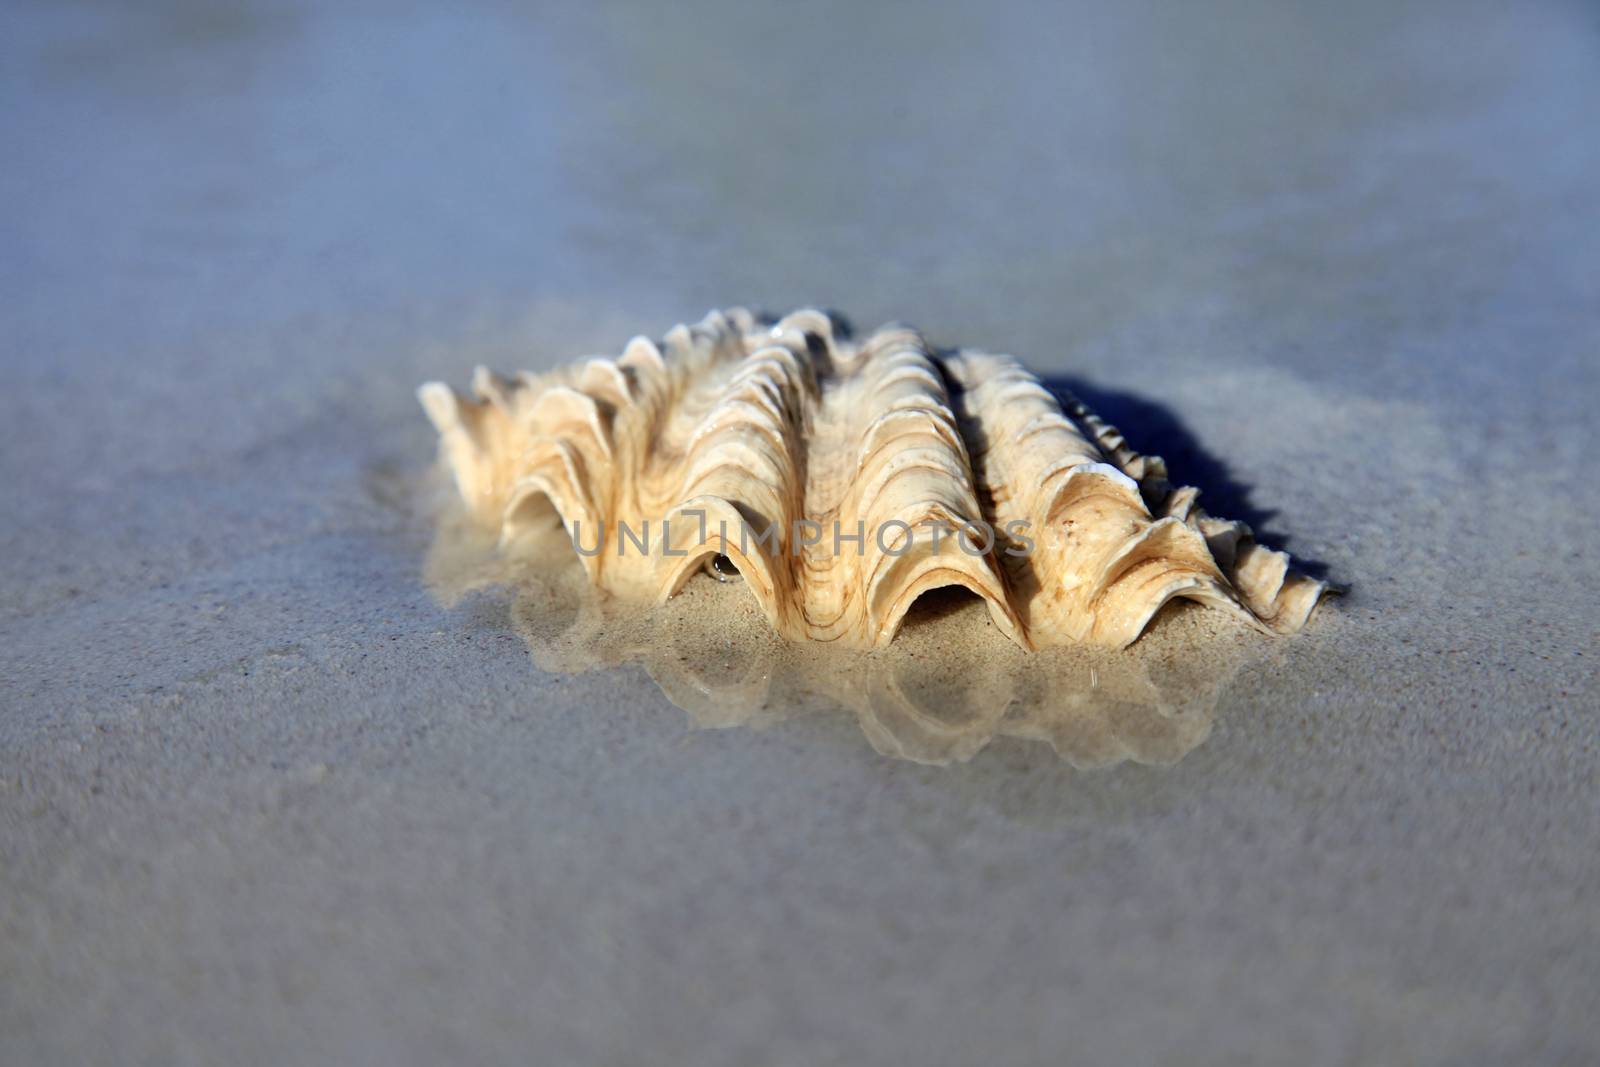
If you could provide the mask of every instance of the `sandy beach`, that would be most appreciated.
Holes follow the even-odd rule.
[[[0,19],[0,703],[0,1063],[307,1064],[1583,1063],[1600,1059],[1600,621],[1592,457],[1600,446],[1600,39],[1592,10],[1566,3],[656,5],[13,4]],[[580,665],[507,590],[440,593],[426,508],[436,441],[413,392],[431,378],[466,384],[474,366],[547,369],[730,305],[837,308],[863,329],[904,319],[940,343],[1008,352],[1082,396],[1225,514],[1345,588],[1297,637],[1235,639],[1207,677],[1203,721],[1066,731],[1041,720],[948,731],[831,703],[811,661],[785,675],[739,645],[713,683],[648,650],[605,646]],[[981,655],[939,653],[966,632],[952,622],[907,644],[932,667],[893,690],[936,714],[944,691],[982,708]],[[696,699],[757,676],[770,685],[738,716]]]

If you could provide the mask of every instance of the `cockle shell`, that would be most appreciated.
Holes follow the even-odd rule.
[[[784,637],[871,647],[889,643],[917,596],[937,587],[963,586],[984,599],[996,627],[1024,648],[1079,643],[1121,648],[1135,641],[1165,602],[1180,596],[1219,606],[1264,629],[1285,634],[1301,629],[1326,587],[1290,569],[1288,555],[1257,545],[1245,524],[1212,518],[1196,505],[1197,490],[1170,486],[1162,459],[1133,452],[1120,434],[1071,397],[1058,398],[1012,358],[973,351],[935,352],[915,329],[889,325],[854,343],[824,313],[804,309],[769,325],[738,308],[669,331],[661,345],[636,337],[617,360],[598,358],[543,374],[504,378],[480,367],[469,399],[440,383],[422,385],[418,396],[441,437],[441,452],[470,511],[506,539],[565,524],[591,583],[616,596],[665,600],[719,555],[735,567],[771,625]]]

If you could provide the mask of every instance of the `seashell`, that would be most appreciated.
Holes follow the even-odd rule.
[[[804,309],[769,325],[738,308],[669,331],[661,345],[636,337],[616,360],[598,358],[543,374],[504,378],[480,367],[469,398],[438,382],[421,386],[418,398],[440,434],[441,454],[470,513],[503,541],[565,526],[591,584],[619,597],[664,601],[704,568],[743,581],[778,635],[871,648],[891,642],[912,602],[935,587],[962,586],[984,599],[995,626],[1025,649],[1080,643],[1120,649],[1138,638],[1158,610],[1174,597],[1202,600],[1272,633],[1300,630],[1326,588],[1291,569],[1288,555],[1257,545],[1245,524],[1214,518],[1197,506],[1197,490],[1172,486],[1161,458],[1141,455],[1075,398],[1056,396],[1010,357],[974,351],[937,352],[908,326],[886,326],[857,343],[837,333],[828,315]]]

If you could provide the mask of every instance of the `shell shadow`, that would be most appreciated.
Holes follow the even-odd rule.
[[[1201,491],[1201,504],[1209,514],[1243,521],[1251,527],[1259,542],[1289,551],[1292,539],[1272,525],[1278,512],[1255,505],[1250,498],[1251,488],[1237,477],[1226,461],[1205,447],[1177,414],[1162,404],[1131,393],[1103,388],[1075,376],[1041,376],[1041,384],[1058,397],[1069,392],[1128,436],[1129,444],[1143,453],[1161,456],[1166,462],[1174,484],[1194,486]],[[1295,569],[1316,579],[1327,579],[1327,563],[1293,552]]]

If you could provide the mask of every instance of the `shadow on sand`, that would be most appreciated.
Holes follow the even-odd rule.
[[[1258,542],[1289,551],[1292,539],[1271,525],[1278,512],[1255,506],[1250,499],[1251,488],[1237,478],[1226,461],[1204,447],[1182,420],[1169,408],[1138,395],[1099,387],[1073,375],[1041,377],[1042,384],[1059,398],[1070,393],[1128,436],[1130,445],[1145,454],[1161,456],[1166,462],[1174,485],[1192,485],[1201,491],[1200,503],[1208,513],[1223,518],[1241,520],[1250,526]],[[1294,568],[1314,578],[1326,579],[1328,569],[1325,563],[1294,554]]]

